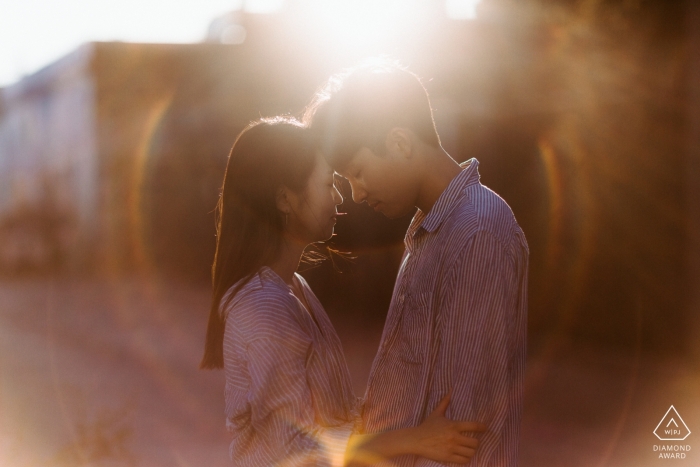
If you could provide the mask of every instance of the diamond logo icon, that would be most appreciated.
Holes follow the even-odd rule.
[[[677,441],[684,440],[689,436],[691,432],[673,405],[672,404],[653,432],[659,440],[673,440]]]

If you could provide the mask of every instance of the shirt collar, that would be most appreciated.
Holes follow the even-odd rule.
[[[429,212],[426,214],[419,209],[413,219],[407,233],[413,236],[418,232],[421,227],[428,232],[434,232],[442,223],[456,206],[458,201],[464,189],[469,186],[479,182],[480,178],[478,167],[479,162],[476,158],[472,158],[460,164],[461,172],[456,176],[453,179],[439,197]]]

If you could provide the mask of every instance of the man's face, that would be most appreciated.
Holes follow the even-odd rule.
[[[379,156],[367,148],[362,148],[354,155],[346,166],[338,173],[347,179],[351,185],[353,202],[360,203],[365,202],[376,211],[380,212],[389,218],[397,218],[409,214],[415,206],[418,192],[410,161],[397,152],[387,150],[386,154]]]

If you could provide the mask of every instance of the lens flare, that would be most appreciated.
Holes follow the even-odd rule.
[[[132,241],[131,249],[134,253],[137,269],[151,273],[155,271],[154,261],[145,245],[144,198],[143,190],[146,172],[151,154],[151,149],[153,145],[153,137],[166,112],[171,106],[175,90],[171,89],[167,92],[154,103],[144,124],[142,138],[137,147],[135,161],[131,181],[132,185],[128,191],[127,209],[129,220],[129,229],[133,234],[129,237]]]

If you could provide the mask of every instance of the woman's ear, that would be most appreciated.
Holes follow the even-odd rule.
[[[286,186],[282,185],[277,189],[276,196],[276,205],[278,210],[285,214],[290,214],[292,210],[290,199],[291,192]]]

